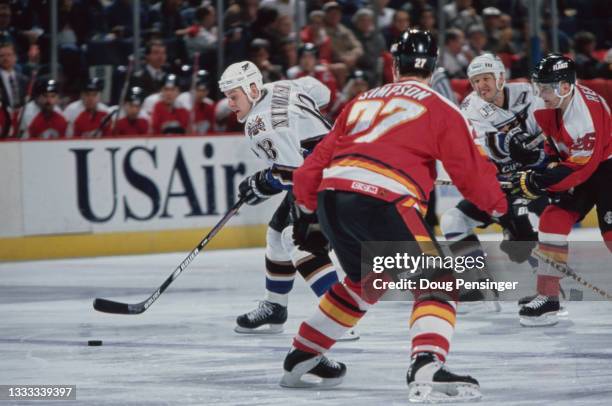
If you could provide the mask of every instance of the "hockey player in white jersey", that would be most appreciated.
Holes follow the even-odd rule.
[[[536,167],[544,165],[543,137],[533,115],[534,99],[532,87],[527,83],[505,83],[505,68],[500,59],[491,54],[484,54],[473,59],[468,68],[468,76],[474,91],[466,97],[460,107],[463,114],[471,123],[476,133],[476,142],[483,147],[489,157],[496,165],[500,175],[509,174],[526,167]],[[519,263],[529,260],[532,265],[536,265],[535,260],[530,257],[531,250],[535,245],[537,236],[527,215],[526,199],[511,200],[513,210],[500,219],[495,219],[480,210],[468,200],[462,200],[456,206],[443,214],[440,221],[441,229],[447,240],[454,242],[450,249],[457,255],[479,256],[483,254],[479,240],[474,231],[475,227],[484,228],[495,222],[501,225],[504,230],[504,239],[500,248],[509,255],[510,260]],[[476,301],[485,298],[482,291],[462,292],[462,300],[467,301]],[[547,202],[539,201],[530,204],[529,208],[539,214]],[[515,244],[511,241],[522,241]],[[483,278],[489,275],[481,274]],[[520,301],[530,301],[526,298]]]
[[[266,239],[266,296],[256,309],[237,318],[236,333],[280,333],[287,318],[288,295],[293,286],[296,270],[300,273],[317,296],[322,295],[339,279],[327,252],[309,252],[298,249],[294,244],[290,213],[293,205],[292,186],[292,171],[301,166],[305,156],[323,136],[327,134],[331,127],[318,110],[330,102],[330,90],[323,84],[310,76],[292,80],[284,80],[263,85],[261,72],[252,62],[244,61],[229,66],[220,78],[219,87],[228,99],[230,109],[235,112],[239,121],[245,124],[245,133],[256,156],[267,163],[268,167],[249,176],[239,184],[239,195],[246,198],[246,204],[256,205],[277,194],[288,191],[269,223]],[[352,332],[346,339],[358,339],[357,335]]]

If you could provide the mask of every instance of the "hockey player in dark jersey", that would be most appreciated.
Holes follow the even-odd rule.
[[[612,141],[610,111],[605,99],[587,87],[576,84],[576,73],[574,60],[557,54],[549,54],[538,63],[532,78],[536,94],[544,101],[544,108],[534,111],[535,118],[547,138],[547,151],[554,162],[540,170],[525,170],[512,175],[514,193],[531,200],[548,193],[556,194],[552,204],[546,207],[540,218],[538,253],[553,262],[567,263],[568,248],[567,237],[573,225],[580,220],[595,206],[603,238],[612,252],[612,196],[609,190],[612,180]],[[550,263],[540,260],[538,264],[537,295],[519,310],[520,323],[525,326],[543,326],[556,324],[558,320],[560,281],[561,276]]]
[[[488,161],[473,141],[472,128],[457,108],[427,85],[437,60],[437,47],[431,33],[414,30],[403,34],[393,49],[395,83],[372,89],[355,98],[341,113],[332,130],[319,144],[294,175],[294,191],[301,213],[296,221],[294,237],[300,246],[319,245],[320,235],[316,230],[317,218],[347,275],[342,284],[338,282],[324,295],[314,315],[302,323],[284,362],[281,386],[304,387],[310,384],[301,377],[307,374],[320,378],[319,386],[339,385],[346,371],[346,365],[327,359],[324,354],[346,330],[356,325],[378,298],[374,295],[366,295],[361,272],[361,243],[367,241],[416,241],[430,248],[433,255],[441,255],[432,232],[423,219],[436,175],[435,160],[441,160],[460,191],[482,210],[494,216],[503,216],[509,207],[497,180],[495,166]],[[415,298],[410,324],[412,335],[412,362],[407,376],[409,401],[466,401],[480,398],[479,384],[473,377],[456,375],[445,367],[456,320],[456,293],[434,290],[413,291]],[[440,271],[440,277],[453,279],[452,272]],[[477,183],[473,178],[475,173],[480,175]]]

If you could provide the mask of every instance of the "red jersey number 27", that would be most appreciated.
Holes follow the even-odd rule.
[[[361,134],[353,141],[357,143],[372,142],[384,135],[397,126],[416,119],[422,115],[427,109],[420,104],[405,98],[396,97],[387,101],[379,100],[368,100],[356,102],[352,107],[347,120],[347,127],[354,125],[349,135]],[[367,131],[363,134],[360,133]]]

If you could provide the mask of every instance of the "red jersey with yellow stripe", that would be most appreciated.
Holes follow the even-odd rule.
[[[299,204],[311,209],[316,208],[316,190],[332,189],[361,193],[388,201],[404,198],[422,213],[426,211],[427,201],[436,176],[436,160],[442,161],[453,182],[468,200],[472,201],[481,209],[490,213],[497,212],[502,215],[507,209],[506,199],[496,178],[496,169],[474,142],[473,131],[458,109],[425,84],[413,80],[385,85],[365,92],[349,103],[342,112],[331,131],[318,145],[302,166],[294,174],[294,193]]]
[[[566,171],[556,171],[562,174],[556,182],[546,189],[555,192],[559,192],[567,190],[584,182],[592,175],[602,161],[612,158],[612,141],[610,111],[606,101],[592,90],[584,86],[576,85],[573,96],[567,108],[562,115],[560,109],[543,109],[534,111],[534,116],[548,139],[547,152],[561,160],[560,165],[565,167]]]

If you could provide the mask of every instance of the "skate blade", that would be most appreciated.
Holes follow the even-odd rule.
[[[281,387],[294,388],[306,388],[313,387],[317,386],[315,382],[310,382],[303,379],[303,376],[306,374],[318,364],[322,358],[322,356],[318,356],[311,359],[298,364],[294,367],[292,371],[285,371],[279,383]]]
[[[467,383],[441,384],[426,382],[422,383],[418,382],[413,382],[408,385],[409,389],[408,400],[412,403],[440,403],[463,402],[474,401],[479,400],[482,396],[478,385]]]
[[[549,312],[551,313],[546,313],[541,316],[537,317],[533,317],[519,316],[519,322],[522,326],[527,327],[543,327],[556,325],[558,322],[558,316],[557,312]]]
[[[239,326],[235,326],[234,330],[236,333],[243,334],[264,335],[279,334],[283,332],[283,324],[266,324],[268,325],[263,325],[255,329],[251,329]]]
[[[337,340],[337,342],[348,342],[355,341],[360,339],[360,335],[354,329],[350,329],[352,330],[347,331],[342,337]]]
[[[497,313],[501,312],[501,304],[497,301],[477,301],[475,302],[460,302],[457,308],[456,313],[459,315],[463,315],[473,313]]]

